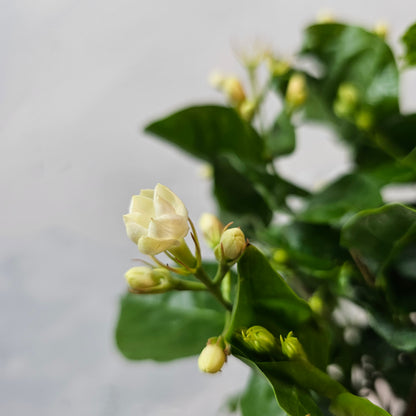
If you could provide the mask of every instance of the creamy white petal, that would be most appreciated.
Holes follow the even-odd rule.
[[[164,198],[157,194],[155,194],[154,200],[154,204],[155,216],[158,217],[165,215],[176,215],[176,213],[173,206],[167,201]]]
[[[128,236],[133,242],[137,244],[140,237],[141,237],[147,234],[147,227],[145,227],[138,222],[138,218],[140,221],[139,215],[135,214],[127,214],[123,216],[123,218],[126,228],[126,232]]]
[[[156,255],[171,248],[176,247],[180,245],[180,241],[173,239],[165,239],[167,240],[155,239],[150,237],[144,236],[139,239],[138,244],[138,248],[143,254],[152,255]]]
[[[189,230],[189,226],[186,218],[181,216],[175,215],[165,215],[158,218],[152,218],[149,225],[148,230],[148,236],[157,239],[179,239],[185,237]]]
[[[178,198],[176,194],[171,191],[170,189],[165,186],[161,184],[157,184],[155,188],[155,197],[158,196],[162,197],[165,200],[172,206],[176,213],[176,214],[188,217],[188,213],[186,208],[182,201]]]
[[[144,214],[149,217],[153,216],[155,215],[153,199],[142,195],[138,195],[134,195],[131,200],[129,212],[131,213],[135,213],[135,212],[139,213]]]

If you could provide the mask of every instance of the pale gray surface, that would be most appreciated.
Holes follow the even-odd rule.
[[[260,1],[214,1],[178,0],[174,1],[100,0],[2,0],[0,16],[1,65],[0,70],[0,192],[2,196],[0,276],[0,413],[4,415],[200,415],[215,415],[227,395],[242,388],[248,373],[246,368],[231,359],[220,376],[199,374],[194,358],[161,366],[150,363],[129,363],[117,353],[113,340],[113,330],[117,314],[118,296],[126,290],[122,275],[138,254],[125,235],[121,218],[133,193],[160,182],[172,188],[185,202],[193,219],[214,207],[209,195],[210,184],[198,176],[199,164],[160,142],[143,137],[138,131],[148,121],[189,103],[220,101],[220,97],[205,82],[213,67],[240,72],[230,47],[255,39],[264,40],[285,55],[290,55],[300,43],[302,26],[313,20],[320,8],[330,8],[338,16],[371,26],[381,18],[391,24],[391,37],[396,47],[398,35],[416,18],[414,1]],[[338,175],[347,165],[346,158],[332,142],[329,132],[314,128],[300,131],[300,152],[281,163],[282,172],[311,187],[327,175]],[[414,95],[406,94],[405,108],[414,108]],[[414,87],[415,78],[409,73],[405,85]],[[335,147],[336,156],[327,154]]]

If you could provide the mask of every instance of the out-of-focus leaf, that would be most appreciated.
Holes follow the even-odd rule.
[[[362,96],[363,102],[370,106],[380,118],[392,113],[398,113],[398,72],[393,53],[386,43],[378,36],[359,27],[335,23],[314,25],[307,28],[302,52],[317,59],[323,66],[320,87],[320,92],[324,98],[331,102],[335,99],[339,85],[343,82],[349,82],[357,88]]]
[[[327,225],[305,223],[296,220],[295,222],[281,226],[271,226],[261,234],[261,238],[275,247],[285,250],[288,256],[288,261],[294,266],[302,266],[320,270],[328,270],[341,265],[349,256],[347,251],[339,246],[339,232]]]
[[[296,138],[295,129],[291,121],[289,114],[284,110],[279,116],[275,122],[270,132],[266,136],[266,143],[267,153],[269,153],[272,158],[282,155],[289,154],[293,152],[295,148],[296,142]]]
[[[416,23],[414,23],[414,24],[410,26],[402,37],[402,39],[401,39],[404,44],[405,48],[405,52],[404,59],[408,66],[412,66],[416,65]]]
[[[260,415],[265,416],[286,416],[286,412],[278,405],[273,389],[268,381],[263,375],[253,371],[247,386],[240,400],[240,408],[242,416],[256,416]]]
[[[362,211],[348,221],[343,227],[341,235],[341,244],[356,253],[365,264],[373,275],[377,276],[387,264],[393,260],[405,246],[416,239],[416,211],[410,208],[400,204],[390,204],[377,209]]]
[[[171,292],[166,294],[150,295],[141,295],[127,294],[121,298],[121,308],[116,333],[117,346],[125,357],[135,360],[146,360],[167,361],[197,354],[201,351],[209,337],[215,336],[222,332],[224,321],[224,312],[212,307],[212,302],[207,293],[187,292]]]
[[[179,147],[183,150],[203,160],[211,161],[220,155],[229,153],[234,154],[243,160],[258,163],[263,161],[264,155],[264,148],[263,141],[251,125],[240,117],[236,111],[230,108],[212,105],[205,105],[186,108],[163,119],[153,122],[146,127],[145,131],[162,138]]]
[[[378,207],[383,203],[377,184],[370,179],[362,175],[354,174],[348,174],[335,181],[321,191],[316,193],[310,198],[304,211],[298,215],[301,219],[308,222],[319,223],[329,223],[336,224],[340,222],[344,222],[350,217],[361,210]]]
[[[330,409],[332,413],[336,416],[390,416],[390,414],[381,408],[375,405],[365,398],[359,397],[347,392],[339,394],[332,402]]]
[[[254,183],[245,175],[234,167],[229,158],[223,157],[215,160],[213,165],[214,169],[214,192],[219,205],[222,212],[222,216],[225,222],[234,221],[238,218],[239,226],[245,225],[250,228],[254,225],[267,225],[270,221],[272,217],[272,211],[263,197],[256,188]]]

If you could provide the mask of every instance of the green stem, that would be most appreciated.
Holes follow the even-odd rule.
[[[206,291],[207,287],[203,284],[199,282],[195,282],[177,279],[172,279],[172,281],[174,285],[174,289],[180,291],[184,290],[199,291]]]
[[[224,298],[222,294],[219,286],[214,284],[214,283],[209,277],[204,270],[200,267],[199,267],[194,274],[196,278],[202,282],[206,287],[208,291],[212,293],[215,298],[228,310],[231,311],[232,309],[232,304]]]
[[[212,282],[213,282],[214,285],[219,285],[222,281],[225,276],[229,270],[230,268],[229,266],[220,262],[218,266],[217,272]]]

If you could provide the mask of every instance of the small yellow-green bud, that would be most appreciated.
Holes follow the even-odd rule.
[[[335,16],[331,10],[325,9],[323,9],[319,11],[317,17],[317,23],[322,24],[334,23],[336,21]]]
[[[267,61],[268,70],[273,76],[277,76],[277,77],[285,75],[290,69],[291,67],[289,62],[284,60],[275,59],[274,57],[269,57]]]
[[[269,352],[273,350],[276,345],[276,341],[274,335],[265,328],[261,326],[256,325],[242,331],[242,336],[244,341],[250,349],[254,350],[261,353]]]
[[[215,248],[215,254],[218,260],[228,263],[237,261],[244,251],[247,245],[246,239],[244,234],[240,228],[229,228],[224,231],[221,237],[219,245]]]
[[[284,340],[282,336],[280,336],[280,340],[283,354],[287,356],[289,359],[296,360],[308,360],[302,346],[298,339],[299,338],[294,337],[292,332],[290,332]]]
[[[276,263],[283,264],[287,262],[289,258],[287,251],[286,251],[283,249],[278,249],[274,251],[273,255],[273,259]]]
[[[220,220],[214,215],[209,213],[203,213],[199,221],[199,226],[206,241],[209,246],[213,249],[219,244],[224,227]]]
[[[169,271],[163,268],[153,268],[146,266],[141,266],[137,267],[134,267],[130,269],[125,273],[125,277],[130,287],[135,290],[144,292],[162,286],[166,286],[169,281],[170,277]]]
[[[242,104],[246,98],[245,92],[241,83],[236,77],[231,76],[225,78],[223,82],[221,87],[231,104],[238,106]]]
[[[208,80],[210,85],[216,89],[221,90],[226,77],[225,76],[222,72],[215,70],[209,75],[209,79]]]
[[[221,370],[222,367],[226,361],[226,355],[223,348],[216,343],[212,344],[208,344],[202,351],[198,359],[198,366],[201,371],[209,373],[215,373]]]
[[[342,118],[351,116],[354,112],[357,106],[359,98],[359,93],[357,88],[353,84],[345,82],[341,84],[338,89],[336,99],[334,103],[334,111],[337,116]]]
[[[322,314],[324,310],[324,305],[323,301],[321,297],[318,293],[314,293],[309,299],[308,301],[309,305],[313,312],[314,312],[319,315],[323,315]]]
[[[300,73],[295,73],[290,77],[286,92],[286,101],[291,107],[296,108],[304,104],[306,100],[307,96],[307,91],[306,80],[304,75]]]
[[[387,35],[388,37],[389,30],[389,26],[385,21],[379,20],[375,25],[373,29],[373,32],[382,39],[386,39]]]
[[[254,101],[250,100],[244,100],[241,104],[239,108],[239,112],[242,118],[249,121],[252,119],[255,113],[256,109],[256,104]]]
[[[355,121],[357,127],[362,130],[367,131],[371,129],[373,125],[374,120],[373,115],[370,111],[366,110],[361,110],[357,115]]]

